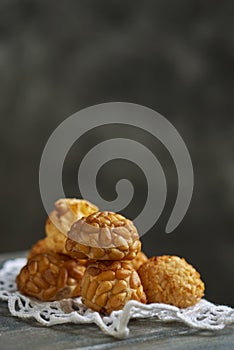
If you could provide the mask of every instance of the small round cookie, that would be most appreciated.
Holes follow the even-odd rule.
[[[187,263],[184,258],[180,258],[176,256],[159,256],[157,257],[153,257],[143,264],[138,271],[141,281],[149,303],[164,303],[173,305],[181,308],[185,308],[195,304],[204,296],[204,284],[200,278],[200,274],[193,268],[193,266]]]
[[[68,236],[66,246],[67,253],[73,257],[79,259],[83,259],[87,258],[95,260],[130,260],[134,259],[141,248],[141,244],[137,230],[132,222],[121,215],[111,212],[103,211],[105,212],[97,212],[79,220],[73,224],[70,231],[68,232]]]
[[[141,251],[140,251],[135,258],[136,259],[134,259],[130,261],[133,267],[137,272],[138,270],[142,264],[146,262],[148,259],[146,255]]]
[[[25,295],[32,296],[44,301],[51,301],[80,296],[80,284],[86,268],[78,263],[78,262],[64,255],[49,253],[45,253],[36,255],[28,261],[26,265],[22,268],[16,279],[17,285],[20,292]]]
[[[140,279],[138,275],[129,262],[123,261],[98,261],[89,263],[81,283],[81,294],[83,303],[88,307],[96,311],[109,314],[113,311],[122,309],[128,300],[136,300],[143,303],[146,303],[146,299]]]
[[[48,249],[57,253],[65,254],[67,253],[65,247],[67,233],[70,229],[71,225],[76,221],[97,211],[98,209],[95,205],[85,200],[78,199],[72,198],[68,198],[64,199],[59,199],[55,204],[55,210],[51,212],[46,222],[45,229],[47,235],[46,242]]]

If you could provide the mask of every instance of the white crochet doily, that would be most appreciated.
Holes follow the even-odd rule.
[[[12,315],[22,318],[34,318],[40,323],[46,326],[52,326],[58,324],[69,323],[85,324],[90,323],[94,323],[106,334],[119,338],[126,337],[129,333],[128,323],[131,318],[143,318],[156,317],[162,321],[180,321],[191,327],[208,330],[216,330],[224,328],[227,325],[234,323],[234,309],[226,306],[217,306],[203,299],[193,307],[182,309],[169,305],[163,304],[151,304],[145,305],[135,301],[129,301],[125,306],[123,310],[112,312],[110,316],[101,316],[98,312],[94,312],[88,309],[81,303],[81,298],[69,299],[52,302],[40,302],[33,298],[26,297],[18,292],[16,287],[15,280],[16,276],[27,260],[19,257],[19,259],[9,260],[5,262],[0,272],[0,299],[7,301],[9,310]]]

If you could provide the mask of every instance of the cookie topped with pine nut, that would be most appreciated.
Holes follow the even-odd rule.
[[[68,237],[66,243],[66,249],[69,255],[74,258],[79,259],[108,260],[133,260],[141,249],[141,244],[137,230],[132,221],[119,214],[112,212],[104,211],[94,213],[75,222],[68,233]]]
[[[86,268],[73,259],[65,255],[50,253],[44,253],[33,256],[21,270],[16,279],[18,290],[25,295],[31,296],[43,301],[51,301],[80,296],[80,284]]]
[[[97,211],[98,209],[95,205],[83,199],[69,198],[62,198],[55,202],[55,208],[50,214],[46,222],[45,229],[47,237],[44,239],[44,243],[47,248],[47,250],[62,254],[66,254],[65,244],[67,237],[67,233],[70,229],[71,225],[78,220],[85,216],[87,216]]]
[[[130,263],[126,261],[92,261],[94,262],[89,262],[81,283],[81,294],[83,303],[88,307],[96,311],[109,314],[115,310],[121,310],[129,300],[135,300],[146,304],[146,298],[139,276]]]

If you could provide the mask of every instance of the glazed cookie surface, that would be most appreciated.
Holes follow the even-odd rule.
[[[113,212],[108,212],[96,212],[74,223],[68,233],[68,238],[66,244],[66,251],[73,257],[79,259],[110,260],[131,260],[136,257],[141,248],[141,244],[137,230],[132,222],[121,215]]]
[[[19,291],[26,295],[32,296],[44,301],[51,301],[80,296],[80,284],[86,268],[78,263],[78,262],[64,255],[49,253],[35,255],[35,256],[28,260],[27,264],[22,268],[16,280]]]
[[[131,263],[133,267],[137,272],[138,270],[142,264],[146,262],[148,259],[148,257],[141,251],[136,255],[135,259],[131,260]]]
[[[98,262],[90,262],[88,265],[81,283],[81,294],[83,303],[88,307],[96,311],[110,314],[113,311],[122,309],[128,300],[136,300],[145,304],[146,299],[140,279],[137,273],[129,262],[121,261],[100,261]]]
[[[46,222],[45,229],[47,237],[45,243],[48,249],[57,253],[66,254],[66,250],[65,245],[67,237],[67,233],[70,229],[72,224],[76,221],[97,211],[98,209],[95,205],[85,200],[72,198],[68,198],[64,199],[59,199],[55,204],[55,210],[51,212]]]

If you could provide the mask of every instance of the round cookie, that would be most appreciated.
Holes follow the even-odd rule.
[[[176,256],[160,256],[156,257],[153,257],[140,266],[138,271],[141,281],[149,303],[164,303],[173,305],[181,308],[185,308],[194,305],[201,299],[204,294],[204,284],[200,278],[200,274],[193,268],[193,266],[187,263],[184,258],[180,258]]]
[[[27,264],[22,268],[16,279],[17,285],[20,292],[26,295],[32,296],[44,301],[51,301],[80,296],[80,284],[86,268],[73,259],[64,255],[49,253],[35,255],[35,256],[28,260]]]
[[[132,222],[121,215],[111,212],[103,211],[105,212],[97,212],[81,219],[72,225],[71,229],[68,233],[68,237],[66,243],[66,249],[68,254],[77,259],[110,260],[133,260],[141,249],[141,244],[137,230]]]
[[[109,314],[113,311],[123,309],[124,305],[130,300],[136,300],[143,303],[146,303],[146,299],[140,279],[138,275],[129,262],[123,261],[94,261],[89,263],[81,283],[81,294],[83,303],[88,307],[96,311]]]
[[[70,229],[71,225],[76,221],[97,211],[98,209],[95,205],[85,200],[78,199],[72,198],[68,198],[64,199],[60,199],[55,202],[55,210],[51,212],[46,222],[45,229],[47,237],[46,238],[45,243],[48,249],[57,253],[65,254],[67,253],[65,248],[66,238],[67,233]]]

